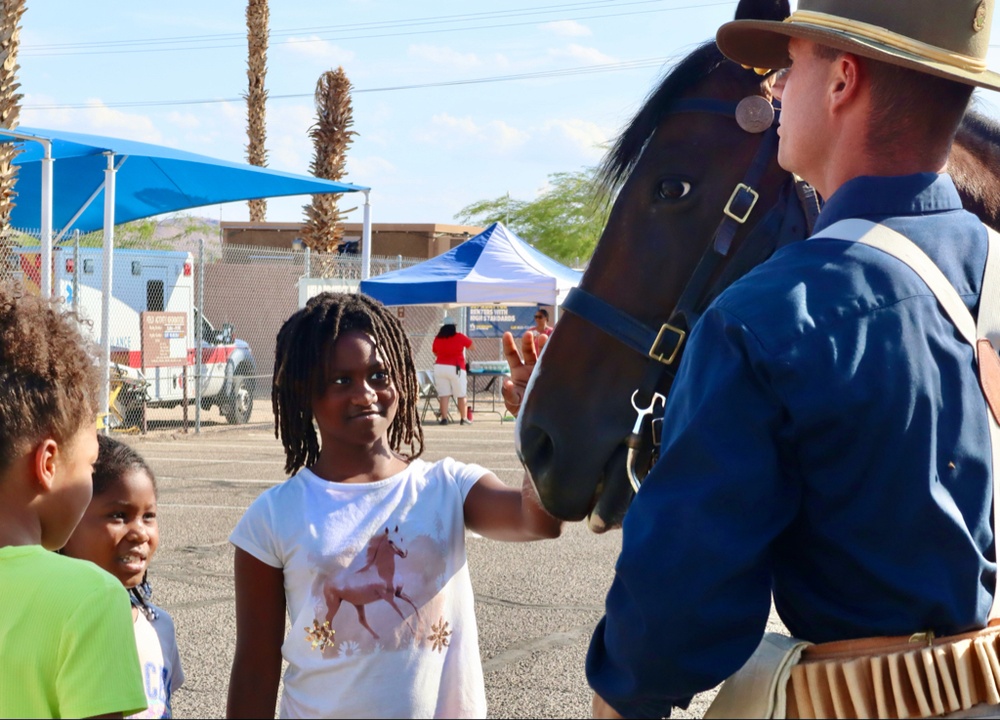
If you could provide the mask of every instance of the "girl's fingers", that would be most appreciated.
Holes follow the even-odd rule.
[[[530,330],[525,332],[522,338],[521,349],[524,360],[524,364],[529,365],[534,365],[537,361],[537,357],[541,346],[537,344],[536,334]]]
[[[516,342],[511,332],[504,332],[502,340],[502,346],[504,355],[509,365],[512,370],[519,367],[523,364]]]
[[[502,384],[501,391],[505,406],[508,412],[516,416],[520,407],[523,393],[523,388],[519,387],[511,379],[505,379]]]

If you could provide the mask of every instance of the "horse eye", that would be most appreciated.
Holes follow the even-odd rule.
[[[668,179],[661,181],[658,190],[659,197],[665,200],[678,200],[686,196],[691,191],[691,184],[685,181]]]

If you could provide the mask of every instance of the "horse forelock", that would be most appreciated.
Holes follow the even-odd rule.
[[[598,176],[601,185],[609,194],[619,189],[631,173],[655,131],[676,100],[707,77],[721,65],[728,62],[718,49],[714,41],[708,41],[701,45],[675,65],[664,78],[658,87],[649,94],[642,107],[620,134],[602,162]]]

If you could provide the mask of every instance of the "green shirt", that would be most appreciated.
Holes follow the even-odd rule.
[[[126,590],[117,579],[91,563],[58,555],[37,545],[0,547],[0,717],[85,717],[120,712],[127,715],[146,709],[146,698],[138,660],[130,604]]]

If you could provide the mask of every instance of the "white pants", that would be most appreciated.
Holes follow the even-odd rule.
[[[453,396],[457,398],[465,398],[467,393],[467,374],[465,370],[460,370],[456,367],[451,365],[434,364],[434,383],[438,396],[442,397]]]

